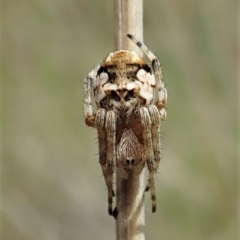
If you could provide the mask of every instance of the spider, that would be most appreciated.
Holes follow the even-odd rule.
[[[97,129],[99,149],[99,160],[108,191],[108,214],[113,215],[112,205],[114,193],[113,186],[113,175],[115,171],[118,171],[121,177],[127,179],[133,168],[146,164],[149,172],[149,178],[145,191],[150,190],[152,203],[152,212],[156,212],[155,176],[161,157],[160,130],[161,121],[166,119],[166,112],[165,108],[167,101],[167,91],[164,84],[160,63],[156,56],[142,43],[136,39],[132,34],[126,34],[145,54],[151,62],[149,66],[135,51],[121,50],[110,53],[107,58],[90,72],[85,79],[84,85],[85,99],[84,103],[85,121],[87,125]],[[92,92],[93,94],[97,108],[96,112],[93,111],[92,100]]]

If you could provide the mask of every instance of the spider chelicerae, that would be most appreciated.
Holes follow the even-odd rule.
[[[121,177],[127,179],[133,168],[146,164],[149,172],[148,182],[145,191],[150,190],[152,203],[152,212],[156,212],[155,176],[161,157],[160,128],[161,121],[166,120],[166,112],[165,108],[167,101],[167,91],[164,84],[160,63],[156,56],[142,43],[136,39],[132,34],[126,35],[144,52],[151,62],[149,66],[135,51],[121,50],[110,53],[108,57],[91,71],[85,79],[84,86],[85,98],[84,103],[85,121],[87,125],[97,129],[99,149],[99,160],[108,190],[108,211],[111,216],[113,213],[112,206],[114,193],[113,186],[113,175],[117,170]],[[92,100],[92,92],[93,94],[97,108],[96,112],[93,111]]]

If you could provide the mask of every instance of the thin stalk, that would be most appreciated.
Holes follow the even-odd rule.
[[[116,220],[116,240],[145,240],[144,227],[145,223],[144,204],[145,173],[143,165],[138,167],[134,169],[128,179],[122,179],[118,173],[116,178],[117,182],[117,186],[116,197],[118,213]],[[114,0],[115,40],[115,50],[132,50],[136,52],[142,57],[142,53],[134,43],[127,38],[126,34],[129,33],[133,34],[138,40],[143,41],[143,4],[142,0]]]

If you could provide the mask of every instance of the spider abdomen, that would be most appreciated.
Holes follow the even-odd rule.
[[[116,147],[117,151],[117,161],[116,165],[122,178],[127,179],[129,175],[129,174],[133,168],[134,167],[138,166],[142,161],[143,147],[139,140],[132,130],[133,129],[127,128],[125,128]]]

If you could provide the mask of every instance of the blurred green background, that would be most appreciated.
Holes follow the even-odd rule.
[[[2,196],[1,212],[2,218],[2,240],[72,240],[115,239],[115,222],[107,213],[107,196],[106,189],[97,157],[96,131],[85,126],[83,112],[83,80],[90,70],[113,50],[113,1],[45,0],[10,0],[2,2],[2,40],[3,114],[2,123],[3,129]],[[162,125],[164,153],[157,178],[158,209],[155,215],[151,213],[150,195],[146,193],[146,239],[181,240],[237,240],[237,80],[237,2],[228,0],[160,0],[149,0],[144,2],[144,36],[145,42],[161,60],[169,94],[168,109],[168,119]]]

